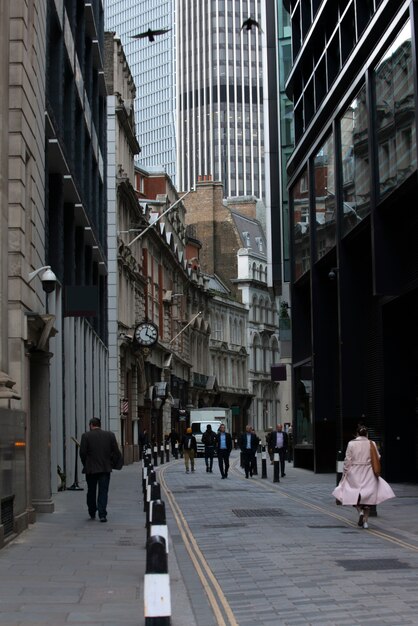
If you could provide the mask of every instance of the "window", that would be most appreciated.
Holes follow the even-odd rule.
[[[314,161],[315,183],[315,222],[316,244],[316,261],[323,256],[336,245],[336,208],[335,191],[334,168],[334,144],[333,137],[330,135],[316,155]]]
[[[290,193],[293,211],[293,217],[294,265],[294,276],[296,280],[302,276],[306,271],[310,269],[310,240],[309,217],[309,198],[307,180],[307,171],[305,170],[295,184]]]
[[[414,89],[414,79],[411,32],[411,25],[409,20],[391,46],[387,50],[374,72],[374,79],[376,100],[373,104],[375,112],[377,129],[379,187],[380,198],[384,197],[403,182],[410,174],[416,170],[416,143]]]

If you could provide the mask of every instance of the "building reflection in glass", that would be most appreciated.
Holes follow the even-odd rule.
[[[378,155],[379,193],[381,199],[402,183],[416,168],[416,143],[414,89],[414,75],[412,57],[411,25],[409,20],[394,42],[387,50],[374,72],[374,82],[376,98],[375,109],[377,131]]]
[[[315,184],[315,221],[316,239],[315,260],[319,259],[335,246],[336,242],[336,208],[335,189],[334,166],[334,142],[331,134],[317,153],[314,160]]]
[[[344,235],[349,232],[370,213],[370,183],[368,122],[366,96],[366,88],[364,84],[345,112],[340,121],[343,206],[343,219],[342,230]]]
[[[296,414],[296,445],[312,445],[313,441],[312,414],[312,370],[310,362],[295,368]]]
[[[293,226],[294,248],[294,281],[299,278],[310,269],[310,236],[309,213],[309,190],[307,170],[305,169],[294,185],[291,191],[291,195],[293,210]]]

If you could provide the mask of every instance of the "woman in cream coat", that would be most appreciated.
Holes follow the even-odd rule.
[[[380,477],[376,477],[371,466],[370,445],[377,446],[374,442],[369,440],[367,428],[363,425],[358,428],[357,437],[348,443],[343,469],[343,475],[339,484],[332,493],[342,504],[356,506],[359,516],[358,525],[366,529],[368,528],[369,507],[380,503],[395,496],[394,492],[386,481]]]

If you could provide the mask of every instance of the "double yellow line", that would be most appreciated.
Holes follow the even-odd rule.
[[[164,475],[166,468],[162,468],[159,472],[158,476],[160,484],[164,491],[171,508],[187,551],[198,575],[213,611],[218,626],[238,626],[232,610],[221,588],[198,545],[182,512],[166,483]]]

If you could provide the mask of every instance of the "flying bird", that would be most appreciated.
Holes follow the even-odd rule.
[[[241,29],[242,31],[245,27],[247,31],[251,30],[252,26],[256,26],[262,33],[262,29],[260,27],[259,22],[258,22],[249,16],[243,23]]]
[[[155,36],[161,35],[166,33],[170,31],[171,29],[172,28],[164,29],[152,30],[150,27],[148,30],[142,33],[131,36],[131,38],[140,39],[148,37],[148,38],[150,42],[154,42],[155,40]]]

